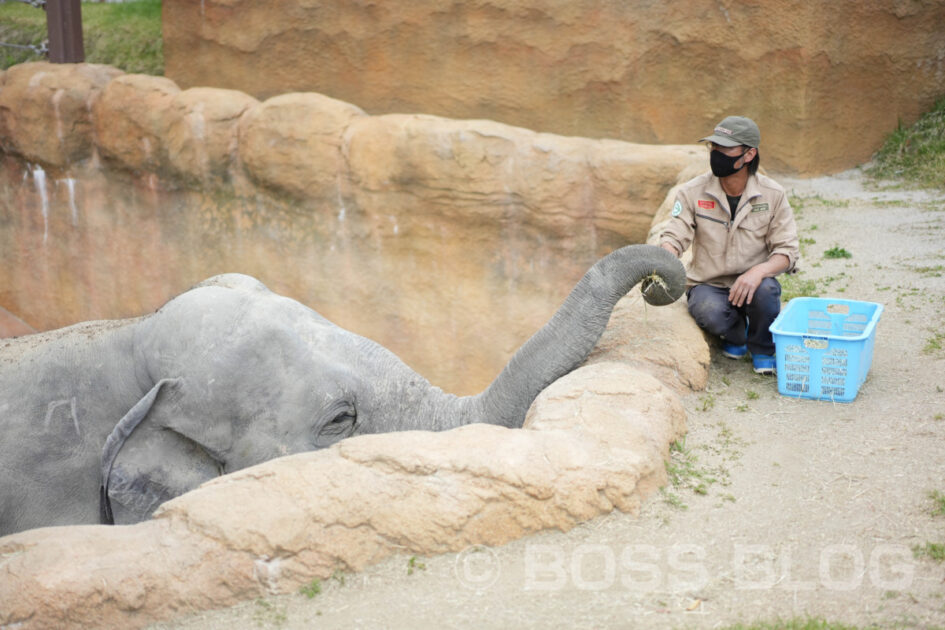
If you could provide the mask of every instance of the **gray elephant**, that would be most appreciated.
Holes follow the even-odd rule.
[[[599,339],[617,301],[642,279],[644,297],[650,304],[669,304],[682,294],[686,277],[680,261],[659,247],[636,245],[619,249],[597,262],[583,277],[551,320],[520,348],[494,382],[482,394],[459,398],[431,385],[382,346],[338,327],[296,301],[275,294],[251,277],[231,274],[214,277],[171,300],[154,314],[136,319],[82,323],[65,329],[0,341],[0,535],[40,526],[107,522],[132,523],[147,518],[159,504],[211,478],[281,456],[325,447],[353,435],[415,429],[444,430],[478,421],[519,428],[531,403],[541,390],[582,363]]]

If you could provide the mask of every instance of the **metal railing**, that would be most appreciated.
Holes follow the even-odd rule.
[[[47,56],[52,63],[78,63],[84,61],[84,51],[81,18],[81,9],[80,0],[16,0],[46,11],[48,39],[38,45],[29,45],[0,42],[0,46],[30,51],[41,56]]]

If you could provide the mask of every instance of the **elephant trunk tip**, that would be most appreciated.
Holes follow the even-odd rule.
[[[641,294],[647,303],[654,306],[662,306],[671,304],[681,297],[686,288],[686,275],[685,268],[679,259],[661,248],[654,248],[654,255],[665,260],[658,260],[652,271],[641,280]]]
[[[645,301],[649,304],[655,306],[661,306],[668,305],[674,302],[681,296],[682,292],[678,290],[676,285],[672,286],[655,271],[643,279],[641,286],[641,293]]]

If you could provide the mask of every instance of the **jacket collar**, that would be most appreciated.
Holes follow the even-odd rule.
[[[747,181],[746,186],[740,198],[739,207],[743,207],[747,202],[758,197],[762,194],[760,185],[756,174],[750,174]],[[720,178],[710,174],[710,179],[705,191],[710,195],[714,196],[719,203],[727,207],[727,195],[721,185]],[[735,218],[735,223],[739,223],[742,213],[736,213]]]

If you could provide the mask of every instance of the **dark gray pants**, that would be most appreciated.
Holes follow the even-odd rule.
[[[749,352],[753,355],[775,355],[775,347],[769,328],[780,311],[781,285],[773,278],[765,278],[755,292],[751,303],[737,308],[728,301],[729,290],[707,285],[695,285],[687,291],[689,312],[699,326],[710,334],[721,337],[729,343],[737,345],[747,344]],[[746,335],[746,317],[748,322]]]

